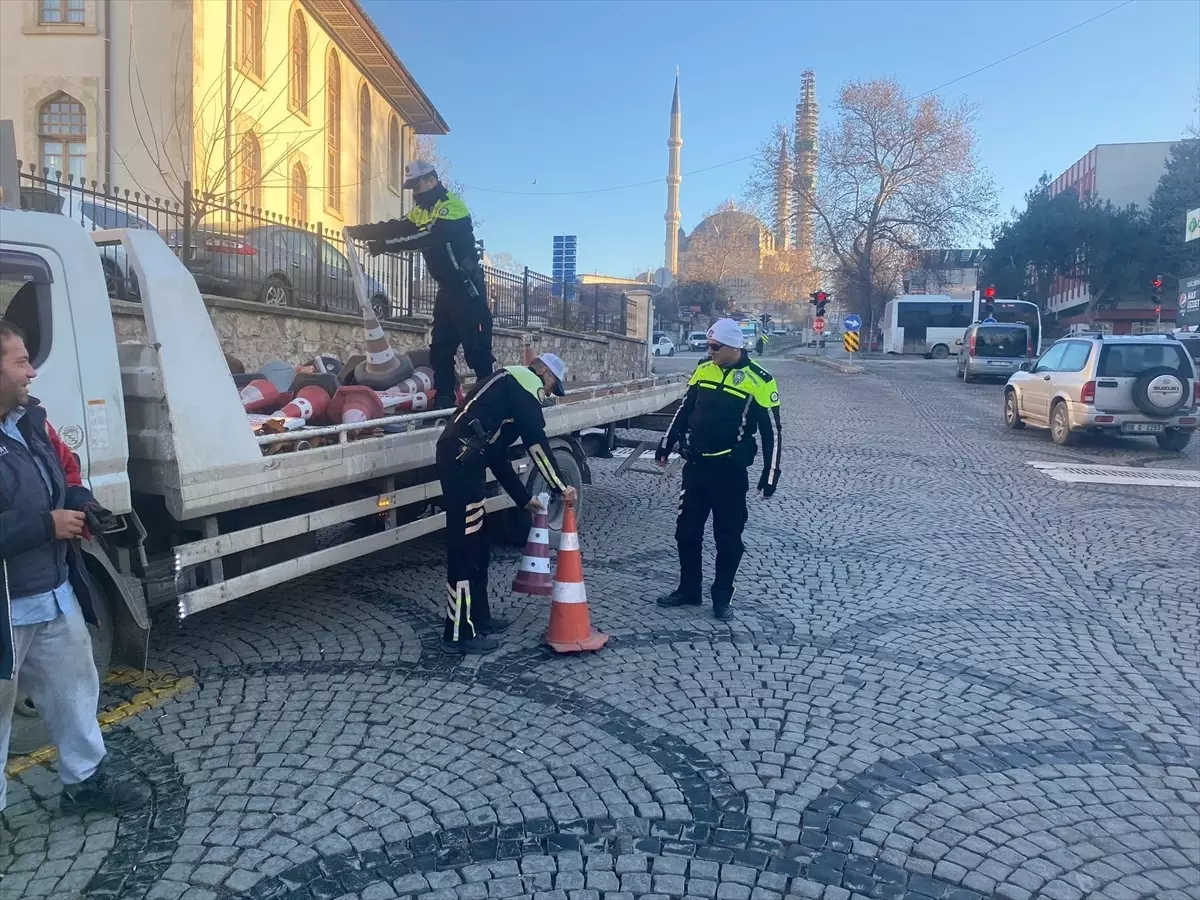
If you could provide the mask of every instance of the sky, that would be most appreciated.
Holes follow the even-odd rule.
[[[437,142],[474,216],[488,254],[506,253],[537,271],[550,272],[552,236],[578,234],[579,271],[627,276],[663,265],[670,100],[676,66],[680,73],[683,138],[682,225],[688,232],[721,201],[742,197],[753,160],[720,165],[755,153],[779,123],[792,121],[803,69],[814,69],[823,127],[831,123],[838,86],[848,81],[890,76],[915,95],[936,88],[1107,11],[1112,12],[1047,43],[938,91],[948,102],[965,98],[977,106],[978,156],[1000,190],[1000,211],[1023,205],[1023,196],[1043,171],[1058,175],[1099,143],[1175,140],[1194,119],[1200,83],[1200,0],[1100,0],[841,2],[581,0],[491,2],[362,0],[363,5],[452,129]]]

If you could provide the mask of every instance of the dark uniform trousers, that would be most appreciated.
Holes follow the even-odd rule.
[[[691,596],[700,596],[702,585],[702,551],[705,526],[711,511],[716,552],[716,560],[713,593],[714,600],[727,601],[732,596],[734,579],[744,551],[742,535],[748,516],[747,507],[748,477],[747,468],[734,459],[702,459],[688,460],[684,467],[677,519],[676,534],[681,571],[680,590]]]
[[[476,627],[489,621],[488,584],[489,549],[485,518],[485,485],[487,468],[483,459],[458,462],[455,458],[459,448],[457,440],[438,443],[436,466],[443,493],[443,504],[446,516],[445,535],[447,554],[447,575],[446,582],[447,602],[443,639],[451,641],[468,640],[476,635]]]
[[[475,279],[480,296],[471,296],[466,286],[440,286],[435,297],[430,357],[430,364],[434,371],[434,383],[440,397],[453,395],[457,386],[454,361],[458,347],[462,345],[466,362],[480,380],[491,374],[494,366],[492,347],[492,316],[486,300],[486,286],[481,271]]]

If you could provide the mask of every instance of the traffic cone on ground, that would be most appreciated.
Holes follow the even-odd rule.
[[[514,592],[535,596],[552,596],[554,589],[554,584],[551,576],[550,563],[548,512],[544,509],[534,513],[532,526],[529,532],[519,571],[512,584],[512,588]],[[548,507],[549,499],[548,494],[543,493],[538,496],[544,506]]]
[[[545,642],[556,652],[568,653],[598,650],[606,644],[609,636],[592,629],[583,578],[581,558],[573,504],[567,504],[564,511],[554,578],[550,616]]]
[[[309,424],[324,424],[330,402],[339,387],[335,376],[331,374],[301,374],[296,377],[290,388],[294,395],[292,400],[281,408],[278,414],[289,419],[299,419]]]
[[[339,387],[328,407],[328,416],[335,424],[347,424],[363,422],[384,417],[386,414],[378,393],[370,388],[356,385]]]

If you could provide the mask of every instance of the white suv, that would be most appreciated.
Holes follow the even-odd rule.
[[[1183,451],[1197,428],[1200,386],[1192,359],[1179,340],[1170,335],[1110,336],[1082,332],[1055,342],[1036,362],[1024,363],[1009,379],[1005,388],[1004,422],[1008,428],[1021,428],[1028,424],[1049,429],[1053,442],[1060,445],[1074,444],[1084,432],[1154,436],[1162,450]]]

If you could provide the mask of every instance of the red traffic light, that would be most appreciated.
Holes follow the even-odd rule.
[[[1162,279],[1161,275],[1157,275],[1159,276],[1155,276],[1151,283],[1152,287],[1156,290],[1160,289],[1162,285]]]
[[[985,288],[983,292],[985,299],[991,300],[995,297],[996,291],[994,287],[989,285]]]
[[[1156,316],[1160,314],[1161,312],[1161,307],[1159,306],[1155,306],[1154,308],[1154,312]]]
[[[826,302],[828,296],[826,292],[822,291],[818,291],[815,296],[816,302],[821,303]]]

